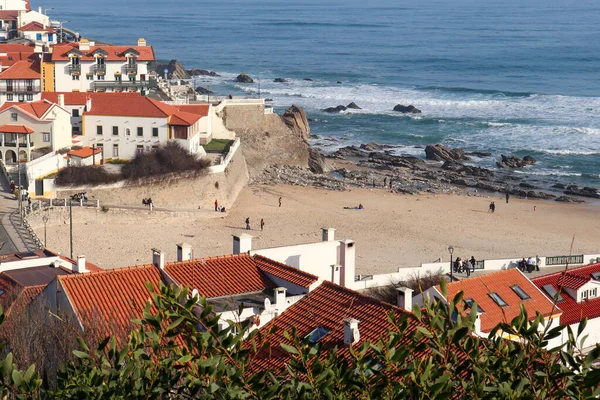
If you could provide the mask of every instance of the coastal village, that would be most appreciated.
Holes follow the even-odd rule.
[[[587,201],[600,198],[597,189],[558,185],[549,191],[505,171],[525,166],[531,160],[507,156],[499,161],[500,172],[469,165],[469,157],[482,156],[433,144],[425,149],[424,158],[393,155],[376,142],[347,147],[327,156],[310,146],[310,120],[300,107],[283,104],[280,116],[268,98],[204,93],[179,75],[179,63],[161,64],[151,44],[141,37],[134,43],[109,44],[79,36],[30,5],[29,0],[7,0],[0,12],[0,161],[3,183],[0,271],[0,303],[13,330],[35,312],[58,315],[76,331],[126,341],[133,330],[132,321],[146,318],[146,303],[152,297],[147,284],[185,290],[210,305],[221,331],[243,323],[268,337],[270,347],[257,352],[253,370],[283,369],[290,363],[291,353],[281,351],[280,343],[291,342],[286,330],[348,360],[359,345],[377,342],[391,326],[389,315],[407,315],[436,301],[449,305],[459,292],[463,293],[459,311],[468,315],[474,308],[477,317],[469,334],[487,341],[498,324],[511,322],[525,309],[531,324],[540,317],[539,331],[562,324],[587,337],[580,350],[587,355],[600,345],[600,232]],[[171,146],[201,164],[201,171],[150,172],[142,178],[127,178],[128,167]],[[543,343],[548,350],[569,343],[569,333],[565,330]],[[73,177],[77,171],[99,171],[105,181]],[[502,340],[520,342],[518,334],[503,332]],[[450,217],[439,221],[427,214],[436,210]],[[238,82],[251,84],[253,78],[241,73]],[[406,330],[415,330],[420,325],[412,318]],[[583,225],[588,229],[572,238],[574,230]],[[455,227],[441,233],[440,223]],[[215,72],[190,70],[200,75]],[[425,277],[433,281],[424,288]]]

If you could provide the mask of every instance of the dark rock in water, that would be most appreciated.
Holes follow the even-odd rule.
[[[564,189],[567,187],[563,184],[558,183],[551,186],[553,187],[551,188]]]
[[[482,158],[491,156],[492,154],[488,152],[483,152],[476,151],[472,152],[469,152],[465,153],[466,155],[471,156]]]
[[[393,108],[393,111],[395,111],[403,113],[412,113],[414,114],[419,113],[423,112],[412,105],[406,106],[399,104]]]
[[[346,106],[349,109],[363,109],[356,104],[356,103],[352,102]]]
[[[254,80],[248,75],[244,73],[242,73],[236,77],[236,82],[241,83],[254,83]]]
[[[347,110],[347,107],[346,107],[342,105],[338,105],[337,107],[330,107],[323,110],[324,112],[333,113],[339,113]]]
[[[537,161],[530,156],[526,156],[522,159],[516,156],[511,156],[509,157],[503,154],[501,156],[501,161],[497,161],[496,163],[499,168],[522,168],[528,165],[534,164]]]
[[[371,152],[376,151],[383,150],[386,148],[388,148],[388,146],[382,145],[380,145],[374,142],[368,142],[370,143],[360,145],[360,149]]]
[[[493,172],[485,168],[466,165],[456,162],[452,160],[448,160],[440,167],[444,170],[456,172],[465,175],[477,177],[482,177],[489,178],[494,176]]]
[[[198,87],[195,89],[197,93],[202,94],[213,94],[214,92],[210,90],[203,87]]]
[[[555,199],[555,201],[561,202],[572,203],[585,203],[583,202],[585,201],[566,196],[560,196]]]
[[[454,160],[470,160],[470,158],[466,156],[464,150],[459,148],[453,149],[447,147],[440,144],[430,145],[426,146],[425,151],[426,155],[426,159],[431,160],[439,161]]]
[[[519,184],[519,187],[526,189],[534,189],[535,187],[535,186],[525,182]]]
[[[312,147],[309,147],[309,154],[308,165],[311,172],[318,174],[330,173],[333,169],[329,164],[323,155],[319,151]]]
[[[265,102],[273,102],[273,99],[269,98],[265,98]]]
[[[193,68],[187,71],[187,73],[191,76],[207,76],[216,77],[221,76],[216,73],[217,72],[200,69]]]
[[[288,81],[287,79],[283,78],[275,78],[273,82],[278,83],[287,83]]]
[[[422,166],[425,162],[421,159],[411,156],[397,156],[386,153],[376,152],[370,152],[369,155],[368,163],[384,166],[391,167],[389,166],[406,168],[413,169],[422,169],[421,165]]]
[[[167,78],[164,75],[164,71],[167,70],[168,72],[168,78],[175,80],[185,79],[189,79],[190,76],[183,66],[179,61],[174,59],[169,62],[168,64],[164,64],[157,62],[154,65],[154,70],[162,77]]]
[[[307,81],[313,82],[312,81],[314,80],[310,78],[305,78],[302,80]]]
[[[563,193],[570,195],[575,195],[585,197],[596,198],[600,198],[600,194],[597,189],[589,187],[579,188],[575,185],[567,186],[567,190]]]
[[[341,81],[337,81],[337,84],[342,84],[342,82]]]
[[[282,118],[286,125],[293,131],[305,140],[307,140],[310,136],[310,127],[307,119],[306,114],[302,108],[298,106],[292,105],[283,114]]]
[[[367,157],[368,153],[364,152],[356,146],[352,145],[351,146],[347,146],[339,149],[334,153],[332,153],[336,156],[345,157]]]
[[[315,120],[311,118],[308,118],[309,123],[310,122],[314,122]]]

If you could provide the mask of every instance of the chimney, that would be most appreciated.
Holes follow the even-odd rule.
[[[413,290],[409,288],[403,287],[396,288],[397,292],[397,306],[409,312],[413,311],[412,310],[412,296]]]
[[[162,270],[164,270],[165,265],[165,255],[161,250],[154,248],[152,250],[152,261],[154,265],[158,268]]]
[[[179,243],[181,244],[177,244],[177,261],[180,262],[184,261],[188,261],[192,259],[192,247],[190,244],[186,243]]]
[[[335,228],[329,228],[323,227],[322,230],[322,241],[324,242],[333,241],[334,239]]]
[[[287,288],[283,287],[278,287],[274,289],[275,303],[275,305],[277,309],[283,311],[286,307],[286,298]]]
[[[42,6],[38,6],[38,13],[42,14]]]
[[[137,46],[142,47],[146,46],[146,40],[143,38],[139,38],[137,42]]]
[[[351,318],[345,318],[344,321],[344,344],[351,345],[357,343],[360,339],[360,335],[359,331],[358,326],[359,321],[355,319]]]
[[[340,275],[341,265],[337,264],[330,265],[332,269],[331,282],[338,285],[340,284]]]
[[[58,104],[60,107],[64,107],[64,94],[59,94],[58,97]]]
[[[76,264],[73,265],[73,272],[81,274],[84,273],[89,272],[86,268],[86,259],[84,255],[79,255],[77,258]]]
[[[88,112],[90,112],[91,111],[92,103],[91,97],[88,96],[86,99],[85,111]]]
[[[477,317],[474,324],[474,331],[473,333],[478,336],[482,336],[481,325],[481,317],[482,313],[477,312]]]
[[[352,288],[354,282],[355,270],[355,242],[351,240],[340,241],[340,262],[341,266],[340,279],[340,285],[348,288]]]
[[[233,254],[237,254],[248,253],[252,248],[252,236],[246,233],[242,233],[237,235],[233,235]]]
[[[89,40],[85,39],[81,39],[79,43],[79,50],[84,52],[90,50],[90,44]]]

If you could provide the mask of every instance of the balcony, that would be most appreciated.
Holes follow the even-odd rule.
[[[21,142],[17,144],[16,142],[4,142],[3,145],[5,147],[10,147],[14,148],[18,146],[20,148],[25,148],[27,147],[27,143],[25,143]],[[29,144],[33,149],[34,145],[34,142],[30,142]],[[1,145],[2,145],[1,141],[0,144]]]
[[[91,83],[92,88],[93,90],[110,89],[119,89],[123,90],[132,89],[138,89],[138,90],[147,88],[156,87],[156,81],[152,80],[142,81],[115,80],[113,81],[95,81]]]
[[[41,90],[40,83],[38,82],[31,84],[13,82],[12,84],[0,83],[0,93],[13,93],[17,94],[19,93],[26,94],[39,93]]]
[[[81,65],[79,64],[71,64],[67,66],[67,72],[72,75],[80,75],[81,73]]]
[[[137,64],[127,64],[125,67],[126,74],[131,75],[136,75],[138,70],[138,68]]]
[[[92,68],[93,72],[97,75],[105,75],[106,73],[106,65],[104,64],[94,64]]]

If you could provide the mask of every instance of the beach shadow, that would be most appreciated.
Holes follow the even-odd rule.
[[[236,229],[237,229],[241,230],[246,231],[245,226],[225,226],[225,228]]]
[[[483,213],[489,213],[489,211],[475,210],[471,209],[470,211],[474,212]]]

